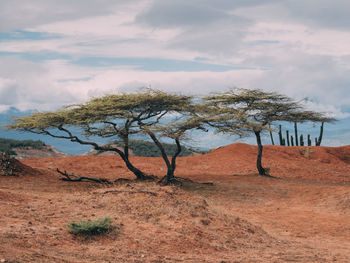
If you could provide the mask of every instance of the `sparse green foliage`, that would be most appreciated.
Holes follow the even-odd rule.
[[[102,235],[107,233],[113,230],[114,229],[112,225],[111,224],[112,219],[107,217],[106,218],[102,218],[93,220],[81,220],[78,222],[71,222],[67,225],[69,229],[69,233],[73,234],[74,235],[91,236],[96,235]]]
[[[10,156],[4,152],[0,152],[0,170],[4,176],[13,176],[15,175],[14,158],[15,157]]]

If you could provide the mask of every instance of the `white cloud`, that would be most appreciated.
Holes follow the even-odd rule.
[[[69,0],[33,0],[29,1],[25,0],[1,0],[0,17],[0,31],[4,32],[19,29],[27,28],[66,20],[79,19],[85,17],[98,16],[104,14],[110,14],[119,9],[120,8],[128,8],[128,6],[136,4],[141,1],[135,0],[128,0],[127,2],[122,0],[77,0],[73,1]]]
[[[244,42],[248,45],[255,41],[260,41],[267,40],[275,44],[271,46],[271,51],[270,55],[273,57],[277,57],[273,52],[284,50],[291,50],[295,52],[297,51],[313,55],[323,55],[342,56],[346,56],[350,54],[350,51],[347,44],[350,42],[350,31],[346,31],[325,29],[311,29],[304,25],[276,22],[259,22],[250,28],[244,40]],[[261,54],[255,54],[260,55],[267,50],[270,50],[268,45],[261,45]],[[257,46],[252,46],[251,49],[255,47]]]
[[[250,80],[255,78],[261,74],[262,72],[258,70],[241,70],[222,72],[211,72],[207,71],[201,72],[153,72],[129,70],[110,70],[99,74],[92,79],[87,81],[77,81],[65,83],[67,89],[74,90],[81,90],[83,89],[88,90],[88,96],[99,96],[103,94],[117,92],[127,92],[134,91],[140,88],[147,87],[151,87],[155,89],[159,89],[171,92],[179,92],[197,94],[204,94],[213,91],[221,91],[236,85],[243,87],[248,87]],[[76,93],[77,97],[80,93]]]
[[[183,91],[200,93],[221,90],[234,86],[246,88],[260,88],[277,91],[299,99],[306,96],[312,98],[322,109],[333,111],[338,116],[347,116],[341,109],[350,104],[350,99],[347,95],[350,82],[350,52],[346,44],[350,42],[350,26],[343,10],[348,10],[349,5],[348,1],[311,0],[306,2],[299,0],[278,0],[261,1],[225,0],[211,1],[207,0],[179,1],[160,0],[154,1],[143,0],[127,1],[100,0],[102,1],[34,0],[30,3],[22,0],[2,0],[0,14],[0,30],[7,31],[14,29],[28,30],[62,36],[54,39],[1,41],[0,51],[5,52],[31,53],[33,57],[48,52],[61,55],[66,59],[43,59],[36,62],[29,62],[14,56],[10,57],[0,57],[0,92],[12,91],[11,99],[1,102],[2,107],[12,105],[24,109],[32,107],[43,109],[48,109],[76,101],[82,101],[94,96],[117,90],[127,90],[147,85],[171,91]],[[252,70],[233,70],[225,72],[162,72],[161,68],[157,71],[151,72],[136,70],[126,65],[115,67],[83,67],[72,64],[69,58],[75,59],[98,56],[110,58],[120,57],[170,59],[192,61],[196,58],[204,58],[205,62],[246,67]]]
[[[0,103],[2,107],[7,106],[12,106],[21,110],[34,109],[48,110],[60,106],[73,100],[69,90],[62,90],[56,82],[50,76],[50,69],[46,68],[46,65],[24,61],[15,57],[4,57],[0,59],[0,92],[1,98]]]
[[[11,99],[5,99],[0,101],[0,105],[14,106],[22,110],[33,109],[45,110],[54,109],[66,104],[85,101],[92,97],[102,95],[108,93],[129,91],[148,86],[156,89],[160,89],[175,92],[198,93],[206,93],[215,90],[223,90],[234,85],[242,87],[249,87],[251,80],[256,78],[263,73],[259,70],[236,70],[224,72],[211,72],[207,71],[201,72],[154,72],[119,69],[112,69],[106,71],[102,68],[85,67],[69,65],[66,61],[60,60],[36,63],[25,61],[19,58],[13,57],[0,57],[0,94],[5,93]]]
[[[350,2],[347,0],[310,0],[306,1],[300,0],[289,0],[284,3],[285,7],[288,11],[292,20],[307,24],[314,26],[326,28],[344,29],[348,30],[350,26],[350,22],[348,18],[348,10],[350,10]]]

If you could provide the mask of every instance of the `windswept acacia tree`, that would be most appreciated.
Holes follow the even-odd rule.
[[[220,132],[229,133],[235,133],[239,132],[248,133],[254,133],[258,145],[257,164],[257,168],[260,175],[269,176],[262,164],[262,159],[263,147],[261,139],[261,134],[263,131],[270,130],[269,126],[278,121],[301,122],[311,121],[312,122],[331,122],[335,120],[334,118],[327,118],[324,114],[312,111],[308,111],[303,108],[301,104],[286,96],[273,92],[266,92],[259,89],[250,90],[248,89],[232,89],[228,91],[220,94],[215,94],[204,98],[205,102],[204,106],[208,108],[208,113],[211,119],[209,124]],[[217,117],[212,115],[217,111]]]
[[[138,128],[138,131],[150,137],[160,151],[162,158],[167,168],[167,174],[159,181],[166,185],[176,182],[174,174],[176,167],[176,159],[180,154],[182,150],[181,143],[182,140],[186,139],[186,131],[193,129],[202,129],[201,123],[201,118],[195,115],[196,110],[196,106],[193,102],[193,97],[179,94],[173,94],[157,91],[156,90],[157,96],[154,96],[148,101],[149,105],[141,105],[139,106],[142,111],[147,109],[148,112],[151,118],[139,118],[136,123]],[[164,138],[173,140],[176,146],[176,150],[172,153],[167,152],[163,146]]]
[[[148,89],[142,92],[131,94],[125,94],[107,95],[99,98],[95,98],[83,104],[73,105],[61,110],[51,112],[39,113],[35,113],[29,116],[16,118],[12,124],[7,126],[7,129],[13,129],[65,139],[85,145],[92,145],[96,150],[105,151],[113,151],[119,154],[130,171],[134,173],[137,179],[142,180],[151,178],[132,164],[129,158],[129,140],[130,136],[143,132],[144,128],[139,124],[144,124],[150,127],[158,123],[162,117],[172,110],[181,107],[188,102],[188,98],[183,96],[170,94],[160,91]],[[100,145],[93,140],[91,136],[98,136],[104,138],[110,138],[121,141],[122,149],[109,145]],[[73,133],[76,127],[83,129],[83,134],[79,133]],[[163,105],[167,105],[166,109]]]
[[[180,154],[182,150],[181,141],[186,139],[186,132],[193,129],[205,129],[202,127],[203,123],[201,118],[192,115],[194,108],[195,107],[191,105],[191,101],[187,101],[189,102],[182,105],[184,106],[175,110],[177,116],[173,116],[156,124],[150,125],[140,122],[139,124],[141,128],[145,133],[149,135],[158,148],[165,163],[167,167],[167,174],[159,181],[166,185],[171,184],[176,182],[177,180],[174,175],[176,167],[176,159]],[[174,153],[167,153],[164,148],[161,139],[164,138],[173,139],[176,145],[176,149]],[[167,105],[162,105],[165,107]]]

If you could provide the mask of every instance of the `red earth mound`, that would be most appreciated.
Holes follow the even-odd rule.
[[[274,146],[264,146],[262,162],[264,167],[268,167],[272,176],[280,178],[289,178],[330,182],[350,182],[350,146],[336,147],[317,147],[313,146],[296,147]],[[177,161],[176,175],[188,177],[195,180],[202,181],[209,181],[213,180],[228,181],[232,180],[232,175],[253,175],[257,174],[256,164],[257,146],[240,143],[236,143],[227,146],[221,147],[207,154],[187,157],[179,157]],[[104,167],[103,174],[117,177],[134,177],[126,168],[119,156],[73,156],[75,157],[55,158],[29,159],[22,160],[23,162],[35,168],[47,168],[53,170],[57,168],[81,175],[101,177],[101,167]],[[166,173],[166,168],[161,158],[142,157],[131,157],[132,162],[139,168],[147,173],[162,176]]]
[[[330,181],[334,182],[349,181],[350,167],[350,146],[338,147],[296,147],[274,146],[269,145],[263,147],[263,159],[262,157],[263,166],[269,168],[272,176],[284,178],[294,178],[312,180]],[[225,173],[230,173],[237,171],[238,174],[243,174],[256,173],[257,146],[255,146],[239,143],[219,148],[202,157],[210,166],[214,167],[214,171],[218,172],[222,170]]]
[[[11,175],[20,176],[23,175],[33,175],[38,174],[39,171],[29,166],[24,164],[20,161],[16,159],[12,159],[7,156],[4,156],[0,162],[1,162],[1,166],[2,168],[0,171],[0,175],[7,175],[8,172],[10,176]],[[5,166],[5,162],[7,163]],[[6,172],[5,170],[7,170],[7,174]]]

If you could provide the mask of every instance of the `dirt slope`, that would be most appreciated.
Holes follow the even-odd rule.
[[[256,147],[244,144],[233,144],[213,151],[205,155],[179,158],[177,165],[177,176],[188,177],[197,183],[186,182],[182,187],[162,187],[152,182],[129,182],[106,185],[91,183],[71,183],[58,180],[59,176],[55,171],[56,167],[80,175],[110,178],[133,178],[118,156],[80,156],[59,158],[23,159],[22,163],[26,165],[20,177],[0,177],[0,261],[5,262],[347,262],[350,257],[350,228],[349,224],[350,208],[350,146],[334,148],[326,147],[291,147],[265,146],[263,162],[278,179],[265,178],[257,176],[255,167]],[[76,238],[67,233],[66,223],[75,220],[97,218],[111,216],[116,230],[104,237],[97,237],[91,240]],[[160,176],[165,174],[164,166],[160,158],[132,157],[132,161],[142,170]],[[211,181],[214,185],[199,183]]]

